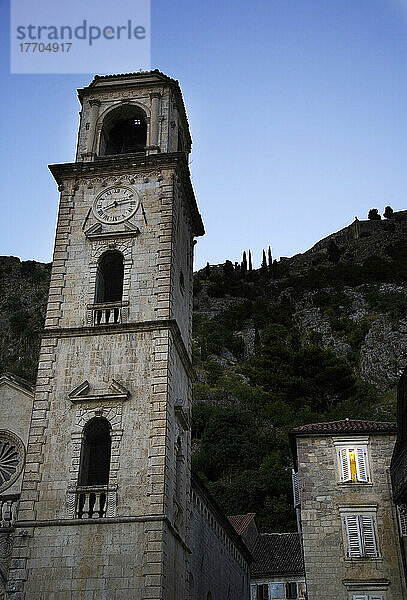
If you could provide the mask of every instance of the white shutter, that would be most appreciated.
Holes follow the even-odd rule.
[[[299,477],[298,472],[295,472],[293,468],[292,473],[292,485],[293,489],[294,507],[296,508],[300,506],[300,498],[299,481]]]
[[[339,450],[339,456],[341,468],[341,480],[344,481],[350,481],[351,479],[350,461],[349,456],[349,452],[347,448],[343,448]]]
[[[358,515],[345,515],[345,521],[346,529],[348,545],[348,557],[362,557],[362,550],[361,537],[360,533]]]
[[[401,506],[397,506],[398,517],[399,517],[400,534],[402,537],[407,536],[407,511],[405,505]]]
[[[381,594],[372,594],[374,595],[369,595],[368,600],[383,600],[383,595]]]
[[[375,536],[374,521],[373,516],[369,515],[360,515],[359,518],[361,527],[363,543],[363,555],[367,557],[376,557],[378,553],[377,552],[377,548]]]
[[[352,599],[353,600],[369,600],[369,597],[366,595],[362,594],[353,594]]]
[[[356,450],[357,477],[358,481],[367,483],[368,479],[367,473],[366,454],[366,450],[361,447],[357,447]]]

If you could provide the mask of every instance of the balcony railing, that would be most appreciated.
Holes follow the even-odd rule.
[[[10,495],[6,496],[0,496],[0,528],[8,528],[12,527],[14,522],[16,519],[17,504],[19,499],[19,495]]]
[[[100,325],[117,324],[122,322],[122,305],[115,303],[108,303],[110,304],[98,305],[94,305],[93,310],[93,325]]]
[[[396,503],[407,503],[407,444],[394,458],[390,468],[393,496]]]
[[[78,486],[74,492],[75,500],[75,510],[72,517],[82,519],[99,519],[115,515],[116,507],[116,488],[111,486]]]

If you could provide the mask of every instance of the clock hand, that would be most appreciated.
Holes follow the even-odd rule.
[[[133,200],[129,199],[128,200],[116,201],[115,201],[108,205],[102,208],[105,210],[107,210],[113,207],[117,207],[119,205],[131,202]]]
[[[102,208],[105,210],[107,210],[113,207],[115,207],[119,204],[118,203],[116,200],[114,201],[110,204],[109,204]]]

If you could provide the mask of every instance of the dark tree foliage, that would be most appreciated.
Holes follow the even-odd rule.
[[[251,272],[253,270],[252,259],[252,255],[251,250],[249,250],[248,255],[249,259],[248,266],[248,270]]]
[[[368,219],[371,220],[381,220],[381,216],[379,213],[378,209],[374,208],[371,208],[368,213]]]
[[[230,260],[226,260],[223,267],[223,271],[225,280],[228,281],[234,279],[235,273],[235,271],[232,263]]]
[[[394,212],[391,206],[387,205],[384,210],[383,216],[387,219],[392,219],[394,216]]]
[[[195,385],[193,412],[193,465],[227,513],[256,512],[261,528],[270,531],[295,530],[295,515],[292,505],[291,478],[291,456],[288,443],[288,430],[302,424],[343,418],[392,419],[393,401],[383,396],[373,387],[360,379],[357,367],[361,347],[374,320],[383,312],[396,322],[406,314],[407,306],[404,295],[395,290],[384,292],[381,287],[382,282],[407,283],[407,248],[392,241],[394,248],[391,260],[370,257],[362,264],[336,261],[338,250],[331,247],[331,264],[324,262],[318,267],[290,273],[290,261],[274,262],[272,279],[256,278],[236,279],[228,288],[241,301],[220,312],[214,317],[196,315],[194,319],[194,365],[201,375],[200,382]],[[349,345],[349,352],[339,353],[323,346],[321,334],[314,330],[307,339],[298,327],[297,312],[305,295],[310,293],[313,303],[329,321],[333,333]],[[356,322],[346,316],[352,312],[352,299],[347,292],[348,287],[357,287],[364,297],[368,312],[366,317]],[[225,347],[233,354],[237,362],[230,365],[220,358]]]
[[[0,257],[0,373],[8,371],[24,378],[34,383],[36,377],[40,339],[44,321],[50,274],[50,265],[27,261],[21,263],[19,259],[12,257]]]
[[[328,260],[333,263],[337,263],[340,259],[341,254],[341,250],[333,240],[330,240],[327,250],[328,254]]]

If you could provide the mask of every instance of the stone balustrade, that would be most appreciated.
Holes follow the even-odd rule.
[[[93,324],[97,326],[98,325],[117,324],[122,322],[122,306],[119,304],[108,304],[104,305],[96,306],[93,309]]]
[[[72,494],[75,508],[72,515],[68,515],[72,518],[87,519],[91,518],[96,519],[114,516],[116,513],[116,486],[78,486]]]

